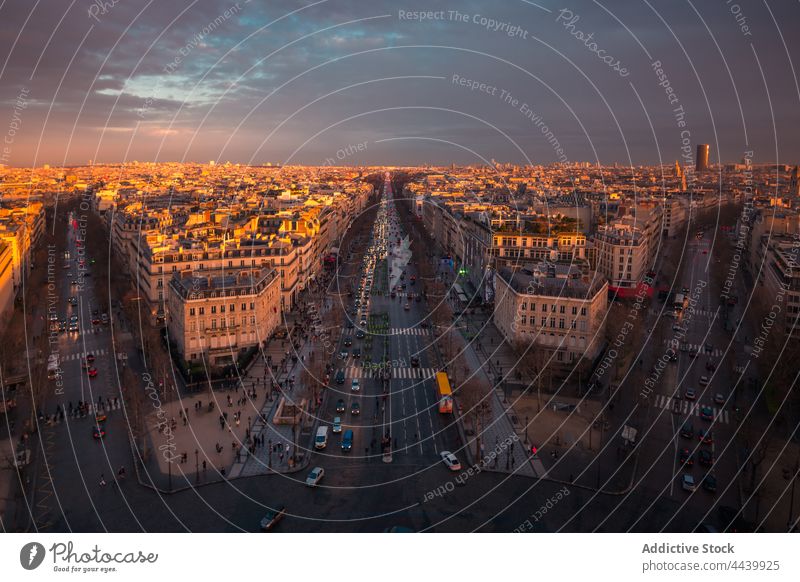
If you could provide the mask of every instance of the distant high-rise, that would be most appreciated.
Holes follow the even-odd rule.
[[[698,172],[707,171],[709,164],[709,144],[700,144],[697,146],[696,163],[696,171]]]
[[[790,195],[796,197],[800,197],[800,169],[796,165],[791,173],[790,188]]]

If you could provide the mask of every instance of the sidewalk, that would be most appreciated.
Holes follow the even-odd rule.
[[[291,425],[275,425],[272,419],[283,392],[290,401],[292,393],[290,378],[298,378],[304,361],[314,347],[310,337],[305,340],[296,325],[303,318],[299,309],[285,314],[283,328],[291,331],[286,339],[273,338],[259,352],[247,370],[240,370],[241,377],[224,388],[205,389],[202,393],[179,393],[178,399],[170,402],[153,402],[153,410],[147,417],[148,436],[147,474],[142,480],[151,481],[157,487],[172,490],[244,476],[297,470],[303,463],[293,467],[291,461],[294,438]],[[307,444],[309,430],[305,423],[297,435],[298,459],[307,458],[302,452]]]

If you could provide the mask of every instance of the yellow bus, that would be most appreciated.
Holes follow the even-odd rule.
[[[439,402],[438,407],[441,414],[453,413],[453,405],[452,392],[446,372],[438,372],[436,375],[437,391]]]

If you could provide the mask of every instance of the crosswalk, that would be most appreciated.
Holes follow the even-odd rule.
[[[88,404],[85,410],[81,411],[74,407],[71,412],[65,411],[64,416],[69,417],[70,421],[86,418],[93,419],[95,414],[107,414],[111,412],[122,408],[122,402],[117,398],[104,401],[102,405],[93,404],[93,403]],[[63,423],[66,419],[59,414],[52,414],[45,417],[45,422],[51,425],[57,425]]]
[[[425,328],[415,327],[413,328],[392,328],[390,334],[393,335],[413,335],[420,336],[429,335],[429,330]]]
[[[699,417],[702,404],[696,402],[692,402],[684,400],[677,401],[679,413]],[[659,394],[654,398],[655,406],[659,408],[672,410],[676,401],[672,398],[668,396]],[[730,420],[729,411],[711,406],[715,422],[723,424],[729,424]]]
[[[84,360],[88,354],[92,354],[96,357],[105,355],[109,352],[106,349],[102,348],[97,350],[84,352],[80,352],[71,354],[66,354],[61,357],[62,361],[80,360]]]
[[[391,369],[393,379],[426,379],[434,377],[437,370],[433,368],[400,367]],[[344,368],[346,378],[353,379],[364,379],[379,378],[381,370],[377,369],[364,368],[353,366]]]
[[[677,345],[681,352],[693,352],[700,355],[701,357],[708,356],[718,358],[722,356],[724,351],[715,347],[710,353],[706,351],[704,346],[699,344],[685,343],[676,344],[675,342],[670,340],[664,340],[664,346],[676,348],[674,347]]]

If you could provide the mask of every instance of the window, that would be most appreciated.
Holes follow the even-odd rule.
[[[243,315],[241,317],[241,325],[244,326],[246,325],[247,321],[247,317]]]
[[[521,318],[521,323],[522,325],[526,325],[527,323],[527,317],[526,315],[522,315]]]
[[[199,309],[199,313],[200,315],[204,315],[205,311],[204,307],[200,307]]]
[[[255,308],[255,304],[254,302],[250,302],[250,310],[254,310]]]
[[[230,304],[229,306],[229,310],[232,314],[235,310],[235,304]]]
[[[242,303],[241,305],[241,309],[242,311],[246,311],[246,303]]]
[[[225,329],[226,327],[226,320],[223,316],[221,319],[220,317],[220,324],[222,329]]]
[[[190,316],[195,316],[195,308],[190,308],[189,313]]]
[[[527,303],[525,302],[524,301],[521,305],[521,311],[526,311],[527,309]]]
[[[216,307],[215,305],[211,307],[211,314],[216,314],[217,310],[216,311]]]
[[[587,315],[586,314],[586,307],[581,307],[580,314],[583,316]]]
[[[255,316],[253,315],[251,316],[250,317],[250,321],[251,325],[255,325]]]
[[[541,326],[544,327],[546,326],[547,318],[545,317],[541,317]]]
[[[558,324],[559,329],[564,329],[565,325],[565,320],[562,318],[560,318],[559,321],[559,326]]]
[[[574,306],[572,308],[572,315],[577,315],[577,308],[578,307]]]
[[[554,313],[556,312],[556,306],[557,305],[553,304],[551,306],[551,312]]]
[[[216,329],[217,327],[217,322],[216,318],[213,318],[211,321],[211,329]]]
[[[555,328],[555,321],[556,321],[554,317],[551,317],[550,320],[550,326],[551,328]]]
[[[543,303],[541,307],[541,311],[544,312],[548,311],[547,310],[547,305]]]
[[[565,306],[563,305],[562,304],[559,308],[559,313],[561,314],[565,314]]]
[[[190,330],[191,332],[195,332],[196,330],[196,323],[195,321],[191,321],[190,326]]]
[[[576,329],[576,324],[577,324],[576,320],[573,319],[571,322],[571,329]]]

